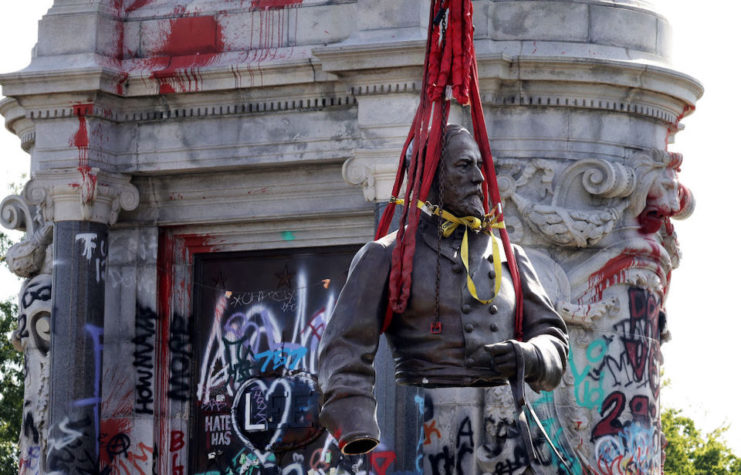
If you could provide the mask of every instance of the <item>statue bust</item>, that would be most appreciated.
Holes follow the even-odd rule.
[[[428,201],[421,214],[414,257],[411,293],[406,311],[394,315],[386,333],[394,358],[396,383],[426,387],[493,386],[506,384],[517,372],[517,354],[523,355],[525,379],[534,390],[551,390],[559,383],[566,364],[568,348],[565,324],[554,309],[524,251],[517,245],[514,250],[521,276],[524,317],[524,341],[514,341],[515,292],[508,269],[497,262],[501,243],[490,231],[474,224],[452,225],[437,215],[456,216],[466,223],[480,222],[484,219],[482,160],[478,146],[469,132],[460,126],[447,125],[441,159]],[[380,433],[375,416],[376,402],[373,395],[375,375],[373,364],[387,306],[391,255],[397,239],[395,232],[362,247],[352,261],[347,280],[321,340],[319,352],[319,382],[324,395],[320,421],[338,441],[341,450],[348,455],[370,452],[379,442]],[[493,291],[498,277],[501,283],[498,292]]]

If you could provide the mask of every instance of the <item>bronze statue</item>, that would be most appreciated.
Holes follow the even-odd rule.
[[[514,341],[515,292],[507,267],[496,265],[494,247],[502,244],[487,232],[458,226],[445,238],[441,231],[441,218],[423,212],[420,218],[413,267],[411,296],[406,311],[394,316],[386,334],[395,359],[396,379],[399,384],[434,387],[503,385],[517,373],[519,360],[525,379],[534,390],[551,390],[558,384],[565,369],[568,347],[565,324],[554,309],[524,251],[518,246],[513,246],[521,275],[524,305],[524,341]],[[322,338],[319,351],[319,378],[324,400],[319,420],[335,437],[345,454],[361,454],[370,451],[379,443],[380,433],[375,416],[376,403],[373,393],[375,374],[373,363],[387,306],[391,254],[396,241],[395,232],[367,244],[353,258],[348,277]],[[442,159],[428,201],[458,217],[484,218],[482,161],[478,146],[468,131],[460,126],[448,125],[445,131]],[[496,268],[501,274],[501,288],[490,303],[497,275]],[[466,242],[468,250],[467,263],[462,257]],[[473,281],[475,291],[467,283],[468,274]]]

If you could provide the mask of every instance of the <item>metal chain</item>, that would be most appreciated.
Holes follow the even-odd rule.
[[[443,222],[442,214],[437,214],[437,251],[436,274],[435,301],[435,319],[431,327],[431,333],[442,333],[442,325],[440,315],[440,290],[441,268],[441,245],[443,234],[442,226]],[[444,190],[445,173],[444,168],[444,157],[446,145],[445,135],[446,129],[445,119],[446,119],[444,111],[446,98],[442,97],[439,103],[441,110],[441,118],[440,155],[438,163],[437,175],[438,179],[438,191],[437,204],[441,210],[444,207],[442,202]],[[440,27],[442,46],[441,51],[445,49],[445,36],[447,24],[447,17],[443,15]]]

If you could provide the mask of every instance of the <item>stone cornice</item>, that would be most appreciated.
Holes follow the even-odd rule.
[[[139,202],[139,191],[129,182],[131,177],[124,175],[106,172],[93,168],[85,170],[77,169],[67,169],[43,171],[37,172],[24,188],[23,196],[29,204],[40,207],[45,222],[68,221],[90,221],[108,224],[113,224],[117,221],[119,210],[134,210]]]
[[[5,119],[5,123],[6,129],[12,132],[21,139],[21,146],[24,151],[29,151],[35,142],[35,131],[33,123],[27,116],[25,109],[20,106],[15,98],[5,98],[0,101],[0,113]]]

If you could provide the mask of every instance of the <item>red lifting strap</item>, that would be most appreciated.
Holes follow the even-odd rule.
[[[406,309],[410,293],[415,241],[420,211],[415,203],[426,200],[437,168],[441,150],[444,127],[447,122],[450,103],[446,91],[462,105],[470,105],[473,127],[472,134],[478,145],[483,159],[484,191],[489,198],[484,204],[487,214],[490,209],[501,210],[502,206],[479,92],[478,71],[475,56],[471,0],[431,0],[423,82],[419,105],[402,150],[391,196],[398,198],[405,175],[407,181],[396,245],[393,251],[389,285],[389,303],[381,331],[388,329],[394,313],[399,314]],[[516,294],[515,337],[522,342],[523,336],[523,298],[519,272],[507,231],[503,226],[499,231]],[[396,204],[393,198],[384,211],[376,235],[376,240],[387,234],[394,214]],[[404,161],[411,144],[411,159],[407,167]],[[498,212],[498,222],[504,217]]]

